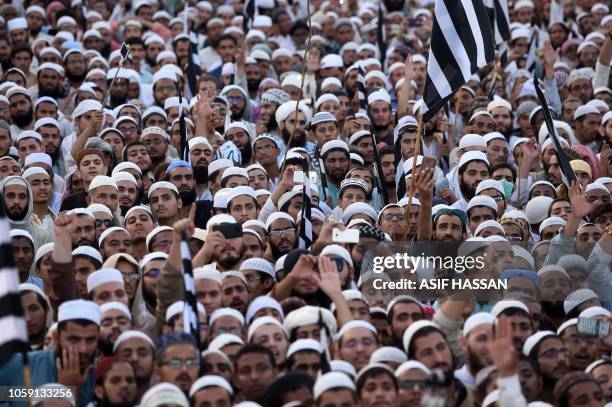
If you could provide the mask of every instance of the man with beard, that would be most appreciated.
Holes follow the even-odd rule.
[[[153,217],[160,226],[172,226],[179,218],[180,211],[183,205],[177,187],[172,183],[165,181],[155,182],[149,189],[148,196]]]
[[[47,332],[47,317],[50,310],[50,304],[47,296],[40,287],[32,284],[20,284],[19,289],[21,302],[27,329],[29,346],[33,350],[42,350],[44,338]]]
[[[250,288],[245,276],[240,271],[227,271],[222,273],[222,306],[236,310],[243,315],[245,314],[249,304],[249,299],[251,295]]]
[[[112,68],[107,73],[107,86],[108,88],[115,77],[116,77],[113,87],[109,89],[110,95],[107,106],[108,108],[113,109],[128,102],[128,88],[130,80],[130,76],[128,70],[124,69]]]
[[[31,228],[30,220],[33,206],[33,200],[31,191],[26,181],[21,176],[10,176],[4,178],[0,184],[0,192],[4,206],[4,212],[7,216],[8,223],[11,229],[20,229],[30,232]]]
[[[134,369],[130,363],[115,356],[105,356],[98,360],[95,371],[94,405],[101,407],[129,407],[135,404],[138,391]]]
[[[51,159],[53,169],[53,173],[63,176],[65,166],[63,156],[60,147],[62,139],[61,131],[61,127],[59,123],[56,119],[48,117],[36,120],[34,127],[34,131],[38,132],[41,135],[43,143],[43,152],[47,154]]]
[[[372,128],[374,132],[377,143],[381,141],[389,145],[393,145],[393,129],[394,123],[391,105],[391,100],[387,91],[383,89],[379,89],[369,94],[368,97],[368,104],[372,122]]]
[[[317,145],[307,140],[306,124],[310,122],[312,115],[312,110],[302,102],[290,101],[279,106],[275,113],[275,119],[279,126],[282,145],[281,150],[281,155],[284,155],[285,150],[296,147],[300,147],[305,149],[310,157],[311,161],[315,161]]]
[[[71,88],[76,88],[80,87],[84,80],[87,73],[87,64],[83,52],[79,49],[72,49],[67,51],[64,57],[65,74],[69,84],[70,84]]]
[[[153,170],[159,165],[167,161],[167,154],[170,138],[166,131],[157,127],[150,127],[143,130],[141,136],[142,143],[146,146],[148,153],[152,163],[151,166],[151,170]]]
[[[446,387],[446,397],[447,405],[462,405],[465,401],[466,405],[473,405],[473,400],[470,404],[471,392],[467,391],[464,385],[458,380],[454,376],[455,365],[450,347],[445,335],[439,326],[433,322],[425,320],[414,322],[409,326],[404,333],[403,338],[404,349],[408,356],[408,360],[415,360],[422,363],[431,370],[435,369],[440,371],[444,376]]]
[[[372,137],[370,131],[359,131],[352,134],[349,140],[349,147],[354,149],[364,160],[364,166],[371,172],[373,168],[374,155],[372,143]]]
[[[261,96],[259,109],[260,117],[256,124],[257,134],[270,133],[276,136],[280,135],[279,127],[275,117],[275,113],[278,107],[284,103],[290,101],[290,95],[281,89],[272,88],[268,90]]]
[[[462,155],[458,167],[457,173],[459,186],[461,193],[459,200],[454,203],[451,207],[467,212],[468,202],[476,195],[476,187],[482,180],[490,178],[490,169],[488,160],[486,154],[479,151],[468,151]]]
[[[540,331],[528,337],[522,349],[522,353],[530,359],[538,368],[543,380],[543,388],[539,399],[551,403],[553,400],[552,394],[556,383],[559,378],[569,371],[569,352],[562,339],[552,331]]]
[[[242,228],[231,215],[223,214],[212,216],[205,227],[208,231],[204,245],[200,251],[193,260],[194,267],[199,267],[216,261],[217,267],[220,271],[236,270],[242,259],[245,251],[242,239]],[[222,224],[237,224],[240,228],[240,236],[234,237],[225,237],[221,231],[215,229],[216,226]]]
[[[597,337],[587,336],[577,332],[577,327],[578,321],[576,317],[568,320],[559,327],[557,333],[563,340],[569,352],[569,366],[574,370],[583,370],[598,358]]]
[[[119,208],[123,217],[128,210],[139,203],[141,194],[139,192],[138,183],[133,175],[125,171],[120,171],[112,175],[112,180],[116,183],[118,191],[118,198]]]
[[[144,256],[140,263],[142,276],[141,277],[142,282],[140,288],[142,291],[142,302],[138,303],[138,306],[134,308],[133,322],[134,328],[145,332],[152,337],[158,335],[156,314],[158,305],[157,296],[157,285],[161,272],[168,257],[167,253],[159,252],[153,252]],[[165,315],[164,311],[159,315]]]
[[[250,99],[242,87],[235,85],[230,85],[225,87],[220,91],[221,95],[226,97],[229,102],[229,106],[232,122],[249,122],[251,115],[251,103]]]
[[[74,121],[74,132],[67,136],[62,140],[62,152],[65,162],[65,172],[68,172],[71,166],[78,163],[75,158],[81,154],[81,150],[85,145],[87,140],[99,131],[98,123],[101,125],[103,118],[102,112],[103,108],[102,104],[96,100],[87,99],[80,102],[72,113],[72,117]],[[74,147],[77,142],[77,138],[80,146],[75,149]],[[101,153],[102,159],[104,159],[104,155]]]
[[[454,376],[459,380],[467,387],[473,388],[476,386],[475,375],[483,368],[491,365],[493,361],[489,352],[489,344],[491,343],[493,336],[492,328],[496,322],[496,318],[489,313],[481,312],[472,315],[466,321],[463,326],[463,339],[462,337],[463,346],[467,354],[468,359],[461,369],[455,371]]]
[[[213,153],[211,145],[205,137],[194,137],[188,141],[189,151],[189,161],[192,166],[195,184],[196,200],[212,200],[212,195],[208,187],[208,165],[213,161]]]
[[[487,110],[492,116],[495,122],[495,129],[505,137],[506,141],[509,141],[512,134],[513,126],[513,117],[511,104],[507,101],[501,98],[497,98],[487,105]]]
[[[32,5],[26,9],[26,13],[25,14],[29,31],[30,37],[34,40],[36,40],[38,36],[46,22],[46,14],[45,9],[41,7],[36,5]]]
[[[294,218],[283,212],[276,212],[271,214],[266,221],[266,229],[268,233],[268,244],[271,249],[273,258],[277,259],[282,256],[297,248],[298,244],[298,237],[296,224]]]
[[[32,129],[34,124],[33,115],[33,108],[30,96],[24,88],[15,85],[14,87],[10,88],[6,95],[10,104],[10,111],[11,119],[13,124],[10,126],[12,139],[15,140],[21,132]]]
[[[394,150],[392,146],[385,146],[379,150],[379,155],[381,162],[385,186],[388,192],[390,203],[397,203],[397,196],[395,178],[396,173],[395,158],[395,154]]]
[[[31,375],[31,385],[35,387],[60,381],[65,385],[77,389],[79,402],[85,405],[91,401],[94,387],[94,369],[92,369],[97,349],[100,319],[100,308],[91,301],[79,300],[71,300],[60,304],[58,311],[58,327],[54,334],[54,342],[58,345],[48,350],[27,353]],[[16,353],[0,369],[0,386],[24,386],[23,369],[23,353]]]
[[[191,386],[198,377],[200,368],[200,357],[195,340],[191,335],[184,333],[172,332],[161,336],[157,342],[155,373],[160,382],[168,382],[176,385],[187,395]]]
[[[10,231],[9,236],[11,240],[11,249],[13,256],[15,266],[18,272],[20,283],[28,283],[33,284],[40,288],[43,288],[43,282],[41,278],[30,275],[30,271],[34,260],[35,247],[33,238],[28,232],[18,229]]]
[[[165,50],[165,42],[160,36],[156,35],[152,35],[146,38],[144,43],[145,47],[145,55],[144,60],[146,64],[146,71],[151,72],[157,65],[156,59],[159,53]]]
[[[199,228],[205,228],[207,220],[211,217],[210,212],[212,208],[212,200],[197,200],[194,176],[194,171],[191,164],[185,161],[179,160],[171,163],[166,170],[166,180],[173,184],[177,188],[179,196],[183,204],[179,214],[179,218],[184,218],[188,217],[193,203],[196,205],[195,226]]]
[[[253,100],[256,99],[258,93],[259,87],[264,75],[256,60],[248,58],[245,62],[245,72],[247,83],[247,88],[249,93],[249,97]]]
[[[331,140],[321,147],[321,155],[323,163],[326,180],[326,190],[323,192],[323,182],[319,186],[319,197],[327,196],[326,203],[331,207],[337,206],[340,184],[345,177],[349,170],[350,164],[350,156],[348,144],[341,140]]]
[[[253,163],[253,151],[251,143],[252,135],[249,127],[244,123],[235,121],[228,125],[225,131],[225,141],[232,141],[241,153],[242,162],[241,163],[244,168]]]
[[[38,97],[48,96],[56,100],[63,98],[64,94],[64,89],[62,79],[65,70],[59,65],[52,63],[42,63],[37,70],[37,83]]]
[[[101,321],[99,339],[99,349],[104,356],[112,356],[114,346],[119,336],[124,332],[132,328],[131,317],[129,310],[125,304],[115,301],[113,301],[100,305]]]
[[[153,96],[155,101],[155,105],[163,109],[165,100],[171,97],[178,97],[178,86],[176,74],[172,71],[165,69],[161,69],[155,73],[153,77]]]
[[[402,340],[405,330],[414,322],[424,319],[423,306],[417,299],[408,295],[400,295],[393,298],[389,303],[387,307],[387,318],[388,324],[387,329],[392,342],[393,346],[400,347],[402,346]]]
[[[132,366],[134,370],[138,389],[138,399],[149,389],[154,366],[155,346],[153,342],[149,336],[141,331],[133,330],[129,330],[122,333],[117,339],[114,345],[113,350],[114,354],[121,359],[129,362]]]
[[[95,219],[92,213],[88,210],[84,208],[76,208],[69,213],[74,216],[73,222],[75,223],[75,229],[71,235],[70,234],[73,249],[83,246],[90,246],[97,249],[97,243],[95,231]]]
[[[564,300],[569,295],[572,290],[572,281],[565,269],[557,265],[547,265],[538,270],[539,282],[540,298],[542,306],[542,316],[540,325],[540,329],[547,329],[556,330],[565,320]]]

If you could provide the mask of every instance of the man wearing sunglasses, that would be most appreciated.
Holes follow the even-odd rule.
[[[160,382],[168,382],[176,385],[187,395],[191,386],[198,377],[200,368],[200,357],[195,340],[191,335],[180,332],[172,332],[166,334],[159,338],[156,349],[156,363],[155,372]]]

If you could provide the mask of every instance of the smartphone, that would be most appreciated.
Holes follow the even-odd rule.
[[[610,331],[610,322],[608,321],[590,318],[578,318],[577,332],[582,335],[588,336],[607,337]]]
[[[304,182],[304,172],[302,171],[295,171],[294,174],[293,178],[293,182],[296,183],[303,184]]]
[[[337,229],[332,229],[332,241],[336,243],[359,243],[359,229],[347,229],[343,230]]]
[[[435,167],[437,163],[436,159],[432,157],[424,157],[422,162],[420,166],[421,168],[422,169],[429,168],[433,170]]]
[[[409,27],[414,28],[422,27],[423,26],[423,22],[422,18],[418,17],[417,18],[413,18],[409,19],[408,24]]]
[[[318,184],[319,180],[319,174],[315,171],[309,171],[308,174],[310,181],[313,184]]]
[[[238,223],[222,223],[213,226],[211,230],[221,232],[226,239],[241,238],[243,234],[242,229],[242,225]]]

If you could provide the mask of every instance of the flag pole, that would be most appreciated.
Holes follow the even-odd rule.
[[[28,357],[28,353],[27,352],[23,352],[23,363],[22,367],[24,386],[27,389],[33,389],[32,385],[31,374]],[[27,406],[30,407],[32,406],[32,398],[28,396],[27,401]]]
[[[122,56],[114,76],[108,88],[104,99],[102,104],[103,108],[105,107],[108,99],[110,95],[111,90],[118,76],[118,74],[122,67],[125,61],[128,58],[131,51],[131,47],[128,45],[124,44],[127,50],[124,57],[124,55],[122,55]]]
[[[457,91],[456,93],[455,91],[454,103],[455,101],[454,117],[452,129],[452,139],[456,141],[456,131],[458,118],[459,110],[459,91]]]
[[[423,127],[423,116],[419,109],[418,124],[415,151],[413,155],[413,159],[411,173],[410,183],[409,187],[408,204],[406,218],[409,219],[411,209],[412,205],[412,200],[414,196],[414,189],[415,173],[417,164],[417,158],[420,153],[421,134]]]

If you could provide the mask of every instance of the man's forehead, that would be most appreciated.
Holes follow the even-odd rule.
[[[16,193],[25,192],[27,193],[28,191],[26,186],[25,185],[15,184],[11,184],[13,185],[8,185],[4,187],[4,191],[7,192],[12,192]]]

